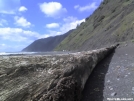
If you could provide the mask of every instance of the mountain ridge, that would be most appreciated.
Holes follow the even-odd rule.
[[[21,51],[28,52],[42,52],[49,51],[53,51],[54,48],[66,37],[73,31],[73,29],[71,30],[66,33],[65,34],[52,37],[45,38],[36,40],[28,46]]]
[[[42,44],[42,41],[38,43],[39,40],[43,40],[41,39],[37,40],[33,43],[24,49],[22,50],[26,52],[28,48],[31,49],[27,51],[61,51],[63,50],[72,51],[76,51],[91,50],[100,48],[104,47],[108,47],[110,45],[122,42],[129,41],[133,41],[134,39],[134,15],[134,1],[132,0],[114,0],[116,1],[108,0],[104,0],[100,5],[93,13],[93,14],[86,18],[84,23],[83,21],[77,28],[72,31],[69,31],[69,34],[65,36],[61,39],[57,38],[58,36],[54,37],[56,38],[51,39],[51,41],[45,44]],[[33,50],[30,46],[34,47],[34,49]],[[43,47],[48,47],[45,49],[41,47]]]
[[[77,28],[68,36],[55,48],[56,51],[65,50],[77,50],[75,51],[90,50],[95,49],[107,46],[120,42],[129,41],[134,39],[134,33],[133,35],[134,29],[134,6],[134,1],[132,0],[114,0],[116,1],[108,0],[104,0],[100,5],[94,12],[91,16],[87,17],[85,22],[81,23],[79,27]]]

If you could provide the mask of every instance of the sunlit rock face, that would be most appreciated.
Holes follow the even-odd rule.
[[[88,78],[94,68],[95,68],[96,64],[113,51],[116,47],[116,44],[115,46],[111,46],[107,48],[98,49],[98,50],[80,52],[60,55],[55,55],[47,56],[43,55],[29,56],[6,56],[0,57],[0,101],[80,101],[81,95],[81,93]]]

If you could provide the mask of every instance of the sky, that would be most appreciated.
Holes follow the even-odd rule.
[[[60,35],[65,33],[71,29],[77,28],[75,27],[86,20],[85,19],[85,18],[91,15],[94,11],[99,6],[102,1],[103,0],[52,0],[54,1],[48,0],[0,0],[0,52],[16,52],[20,51],[34,41],[41,38],[46,38],[52,36]]]

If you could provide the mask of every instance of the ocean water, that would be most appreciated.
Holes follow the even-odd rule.
[[[0,56],[1,56],[5,55],[3,56],[7,55],[5,56],[12,55],[30,55],[38,53],[36,52],[0,52]]]
[[[53,51],[51,52],[0,52],[0,56],[10,56],[23,55],[50,55],[63,54],[68,54],[73,52],[59,52]]]

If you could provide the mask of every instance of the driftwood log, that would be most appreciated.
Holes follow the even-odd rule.
[[[46,56],[42,55],[42,56],[38,55],[34,56],[1,56],[0,59],[0,101],[80,101],[81,95],[81,93],[90,74],[97,64],[99,62],[109,54],[115,49],[117,45],[115,45],[109,47],[91,51],[86,51],[74,53],[59,55]]]

